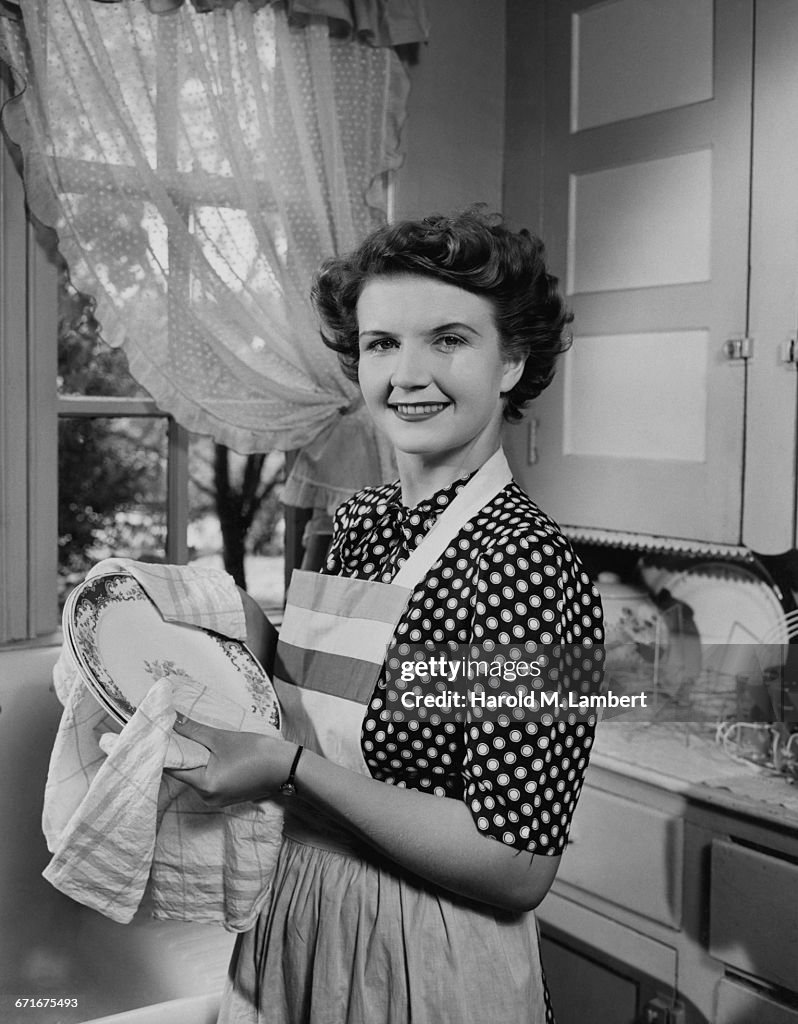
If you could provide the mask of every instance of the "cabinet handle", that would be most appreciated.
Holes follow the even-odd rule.
[[[539,456],[537,437],[539,422],[537,418],[531,417],[528,422],[527,457],[527,465],[534,465],[538,462]]]
[[[780,349],[780,356],[781,362],[795,366],[798,362],[798,346],[796,337],[792,336],[786,341],[781,344]]]
[[[657,996],[645,1004],[642,1021],[646,1024],[685,1024],[686,1019],[684,1005],[679,1001],[663,996]]]

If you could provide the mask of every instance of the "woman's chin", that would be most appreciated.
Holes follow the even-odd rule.
[[[450,446],[432,421],[421,423],[400,422],[395,420],[386,431],[388,437],[397,452],[416,455],[427,455],[445,452]]]

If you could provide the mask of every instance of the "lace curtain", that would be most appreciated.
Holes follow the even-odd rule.
[[[310,279],[322,257],[349,249],[384,218],[384,175],[400,163],[399,138],[407,90],[407,76],[395,52],[332,34],[327,18],[312,11],[330,7],[330,0],[294,4],[303,22],[290,21],[285,5],[227,1],[220,10],[203,14],[187,3],[167,16],[154,18],[143,2],[101,3],[82,0],[18,0],[21,18],[0,17],[0,57],[11,67],[19,95],[3,111],[7,131],[22,146],[26,187],[31,210],[45,223],[55,226],[76,287],[96,297],[96,315],[108,344],[124,346],[132,373],[162,407],[190,430],[207,434],[241,452],[310,447],[312,462],[331,449],[340,455],[363,429],[358,390],[342,376],[335,357],[320,342],[307,297]],[[368,4],[332,0],[341,15]],[[353,487],[358,485],[360,449],[350,462]],[[373,3],[374,25],[386,3]],[[349,491],[346,468],[338,482]],[[309,493],[303,503],[324,504]]]
[[[309,16],[326,17],[334,34],[343,35],[354,34],[363,41],[376,46],[400,46],[417,43],[428,38],[428,21],[423,0],[283,0],[291,23],[303,25]],[[230,9],[238,3],[244,3],[256,11],[276,0],[190,0],[191,5],[200,13]],[[182,7],[187,0],[94,0],[103,3],[142,2],[150,12],[156,14],[169,14]],[[19,16],[24,0],[0,0],[0,15]]]

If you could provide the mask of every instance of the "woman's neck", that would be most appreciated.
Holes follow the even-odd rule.
[[[422,455],[397,452],[396,456],[401,488],[402,502],[406,507],[411,508],[462,478],[478,470],[501,445],[497,441],[489,452],[481,446],[463,456],[439,460],[426,458]]]

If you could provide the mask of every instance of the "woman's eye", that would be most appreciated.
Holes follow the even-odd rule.
[[[395,339],[388,337],[381,337],[369,341],[366,347],[366,351],[374,351],[379,352],[388,350],[395,347],[396,343]]]
[[[456,348],[465,344],[464,339],[459,336],[451,334],[446,334],[437,336],[436,341],[444,350],[451,350]]]

